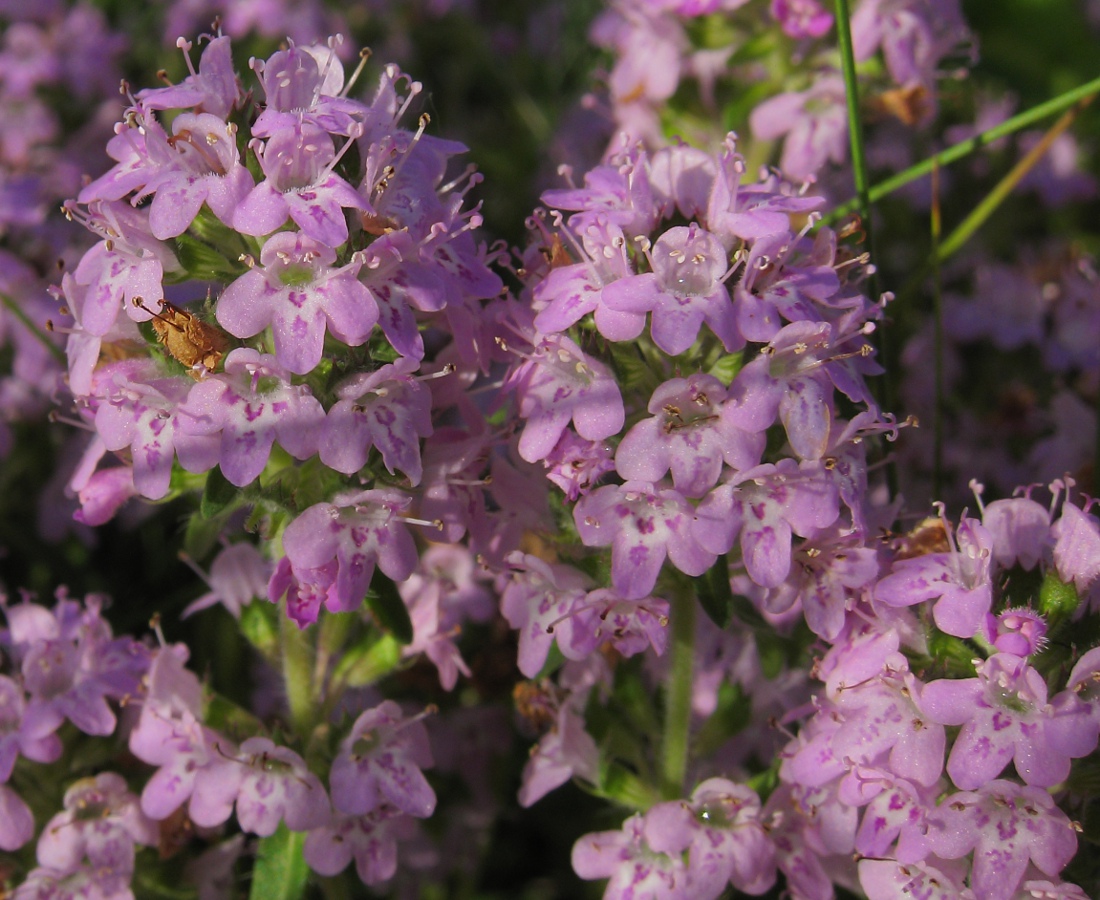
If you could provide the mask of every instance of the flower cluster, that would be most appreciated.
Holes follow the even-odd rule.
[[[1097,281],[1084,251],[1056,240],[1019,251],[1001,233],[957,267],[946,262],[989,212],[975,185],[1016,164],[1003,183],[1073,220],[1072,193],[1094,197],[1096,180],[1074,168],[1089,148],[1066,133],[1077,102],[1050,131],[992,147],[988,134],[940,160],[982,145],[964,180],[933,165],[932,192],[914,185],[890,199],[840,205],[855,78],[869,135],[857,175],[908,164],[919,141],[954,143],[1007,119],[1013,100],[938,89],[972,43],[956,0],[851,0],[851,18],[816,0],[620,0],[584,22],[561,6],[511,8],[507,24],[474,1],[336,13],[315,2],[236,4],[152,82],[124,83],[112,110],[93,113],[124,44],[79,0],[14,13],[0,0],[0,240],[0,448],[5,455],[0,561],[22,561],[24,540],[4,521],[23,482],[64,456],[43,497],[68,495],[75,534],[51,555],[60,566],[100,565],[115,538],[155,576],[124,563],[85,583],[29,561],[34,591],[50,576],[83,593],[119,582],[149,608],[58,592],[52,605],[0,595],[0,890],[21,898],[134,896],[185,879],[203,899],[267,893],[514,894],[576,876],[608,900],[715,900],[730,893],[827,900],[836,896],[1082,899],[1094,891],[1099,865],[1078,849],[1096,840],[1094,772],[1100,738],[1100,523],[1094,499]],[[478,174],[458,142],[429,134],[429,107],[477,147],[483,123],[390,65],[351,50],[368,32],[402,60],[479,81],[481,62],[450,66],[437,39],[488,55],[505,107],[567,160],[526,225],[526,247],[485,243]],[[605,104],[592,94],[551,129],[538,100],[568,103],[569,53],[585,36],[613,54]],[[482,154],[507,193],[522,180],[522,137]],[[214,6],[189,0],[142,20],[188,30]],[[64,133],[90,114],[116,124],[101,142]],[[47,398],[58,407],[45,438],[25,439]],[[485,198],[491,219],[534,198]],[[53,197],[69,196],[56,228],[38,213]],[[151,638],[115,637],[150,616]],[[73,162],[104,142],[108,161]],[[520,858],[522,876],[485,863]]]
[[[37,864],[18,890],[21,897],[54,896],[53,890],[102,892],[95,896],[128,896],[138,848],[163,846],[160,828],[185,805],[187,818],[201,830],[220,827],[234,814],[242,832],[265,837],[282,826],[305,834],[305,858],[314,871],[332,876],[355,858],[361,878],[371,885],[392,878],[396,864],[396,838],[408,830],[402,823],[430,815],[437,801],[421,770],[433,763],[421,717],[406,718],[397,704],[388,700],[358,716],[345,739],[328,750],[330,794],[298,753],[261,733],[237,743],[208,724],[209,702],[197,677],[185,667],[186,648],[176,644],[153,649],[128,637],[114,638],[101,614],[104,598],[90,594],[82,604],[60,592],[52,610],[28,599],[3,605],[8,628],[0,633],[0,648],[10,665],[0,676],[0,848],[13,852],[33,838],[36,823],[20,792],[39,783],[35,765],[56,762],[64,748],[58,732],[65,720],[90,737],[125,736],[130,754],[155,769],[137,794],[123,775],[107,770],[71,782],[61,799],[63,808],[41,830],[36,849]],[[119,724],[119,707],[138,712],[124,725]]]
[[[1005,586],[1021,571],[1071,589],[1083,612],[1094,604],[1098,520],[1055,492],[1049,511],[1028,497],[996,501],[953,529],[940,519],[894,544],[878,538],[886,510],[871,502],[867,480],[869,438],[897,435],[893,420],[879,411],[863,378],[876,370],[868,340],[882,308],[862,294],[861,261],[828,230],[793,232],[789,220],[813,205],[778,182],[742,183],[743,166],[731,140],[717,158],[683,146],[626,152],[587,174],[581,187],[546,192],[555,228],[543,231],[548,263],[527,273],[531,312],[513,312],[507,345],[518,357],[505,383],[523,425],[518,450],[560,485],[562,458],[608,460],[599,474],[564,485],[563,509],[588,552],[609,547],[608,587],[593,591],[591,558],[574,550],[569,564],[516,555],[502,610],[520,634],[520,670],[531,679],[543,672],[552,640],[567,661],[542,713],[551,723],[524,774],[524,804],[572,776],[603,790],[614,752],[598,751],[578,711],[612,692],[611,674],[591,654],[602,641],[624,657],[670,645],[660,629],[696,604],[678,574],[731,586],[776,625],[803,620],[829,650],[814,668],[824,687],[795,738],[780,750],[779,785],[764,802],[746,783],[711,777],[703,757],[684,773],[699,784],[687,797],[644,804],[621,830],[583,836],[574,847],[573,868],[584,878],[608,878],[605,896],[717,897],[729,887],[761,893],[781,874],[798,897],[830,897],[833,883],[860,885],[870,897],[939,883],[986,899],[1049,886],[1075,897],[1076,885],[1053,886],[1078,847],[1074,825],[1047,793],[1069,777],[1072,763],[1096,750],[1098,730],[1078,686],[1089,676],[1079,669],[1050,686],[1043,633],[1064,623],[1069,610],[1020,608]],[[976,640],[987,655],[938,679],[909,661],[929,651],[930,629],[942,639]],[[745,683],[755,699],[762,683],[750,660]],[[705,691],[705,665],[697,658],[694,691]],[[715,701],[700,693],[692,705],[712,712]],[[991,836],[1014,832],[1028,837],[1006,844]]]

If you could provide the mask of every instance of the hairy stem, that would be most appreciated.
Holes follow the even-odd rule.
[[[665,689],[664,728],[660,766],[661,793],[668,800],[682,797],[689,753],[693,682],[696,599],[691,590],[677,590],[672,598],[670,663]]]
[[[283,676],[291,722],[297,734],[304,739],[308,737],[315,723],[315,706],[312,687],[313,655],[312,643],[306,632],[298,628],[282,608],[280,616],[280,640]]]
[[[851,159],[859,212],[863,220],[866,250],[874,262],[872,226],[870,215],[872,201],[865,152],[860,110],[859,91],[851,32],[848,0],[836,0],[835,5],[838,46],[845,88]]]

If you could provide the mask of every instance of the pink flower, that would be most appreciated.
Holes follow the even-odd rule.
[[[575,872],[583,879],[609,879],[603,900],[630,900],[634,898],[651,897],[666,900],[701,900],[716,897],[717,893],[700,894],[695,891],[689,871],[679,854],[672,856],[654,851],[647,841],[647,823],[641,814],[636,814],[624,821],[621,831],[608,831],[585,835],[577,840],[572,850],[572,864]]]
[[[760,799],[752,789],[717,776],[706,780],[695,788],[689,800],[661,803],[646,812],[646,836],[651,848],[678,858],[686,849],[697,896],[716,896],[728,885],[752,895],[764,893],[774,884],[776,876],[775,850],[762,821]]]
[[[1087,716],[1081,707],[1054,708],[1047,703],[1047,688],[1040,673],[1019,657],[1000,652],[978,665],[978,678],[934,681],[925,686],[920,700],[929,718],[944,725],[963,726],[951,751],[946,768],[955,784],[966,791],[976,789],[1000,774],[1011,758],[1018,774],[1027,784],[1049,788],[1068,777],[1071,758],[1083,757],[1096,748],[1096,730],[1083,726]]]
[[[771,13],[780,24],[783,32],[794,39],[817,38],[824,36],[832,26],[833,16],[828,12],[815,0],[771,0]]]
[[[259,735],[245,740],[240,746],[238,760],[243,768],[243,775],[236,801],[237,818],[242,830],[262,836],[272,835],[283,820],[291,831],[305,831],[327,824],[331,817],[328,797],[319,779],[309,771],[301,757],[288,748],[276,745],[269,739]]]
[[[839,515],[838,491],[826,470],[817,462],[800,463],[785,457],[776,464],[764,464],[735,474],[708,494],[695,510],[691,530],[697,544],[716,556],[728,552],[739,539],[745,568],[753,581],[765,588],[776,588],[785,581],[791,569],[791,542],[793,534],[808,537],[833,523]]]
[[[553,718],[549,729],[531,750],[528,761],[524,767],[518,799],[521,806],[528,807],[575,776],[594,784],[598,776],[599,751],[593,738],[585,731],[582,707],[589,694],[585,690],[552,702],[553,709],[549,711]]]
[[[420,439],[433,434],[431,418],[431,396],[428,390],[411,375],[419,367],[416,361],[401,356],[395,363],[384,365],[372,372],[355,375],[341,383],[336,389],[337,401],[329,410],[320,440],[319,453],[322,462],[340,472],[352,475],[366,464],[371,446],[378,448],[387,471],[393,474],[395,467],[405,473],[413,486],[419,484],[422,474]]]
[[[193,44],[181,38],[176,45],[183,52],[190,74],[177,84],[158,88],[145,88],[135,95],[142,108],[148,110],[161,110],[191,108],[226,120],[242,94],[233,63],[231,53],[231,40],[227,35],[211,39],[201,54],[198,72],[195,71],[189,54]]]
[[[112,772],[104,772],[96,776],[78,780],[66,790],[63,802],[64,810],[54,815],[44,828],[37,844],[37,858],[40,865],[63,870],[77,868],[86,857],[92,864],[99,865],[133,854],[134,843],[155,847],[160,839],[157,824],[141,811],[138,797],[131,793],[122,777]]]
[[[273,328],[276,360],[291,372],[302,374],[312,371],[321,360],[326,328],[333,337],[350,346],[357,346],[366,341],[378,320],[378,307],[370,291],[356,278],[359,262],[338,269],[330,268],[337,258],[334,249],[301,233],[281,232],[267,239],[260,257],[261,267],[252,269],[230,284],[218,300],[216,314],[218,322],[235,337],[245,338],[253,336],[269,326]]]
[[[640,600],[652,592],[666,557],[683,573],[697,577],[707,571],[715,562],[718,555],[705,549],[692,532],[693,509],[679,492],[671,489],[660,489],[647,482],[631,482],[601,487],[582,498],[574,509],[574,520],[582,540],[588,546],[612,546],[612,586],[625,600]]]
[[[754,137],[765,141],[785,137],[780,165],[784,173],[792,179],[810,179],[828,162],[841,164],[846,158],[848,140],[846,102],[843,82],[838,75],[821,75],[808,91],[784,93],[765,101],[753,110],[749,121]]]
[[[276,438],[287,452],[299,459],[306,459],[316,451],[319,428],[325,411],[305,386],[295,386],[290,381],[290,374],[270,355],[248,348],[237,348],[226,357],[223,373],[210,375],[193,387],[179,411],[183,431],[193,435],[220,435],[220,467],[227,480],[239,487],[249,484],[263,471]]]
[[[734,425],[727,414],[727,390],[716,377],[700,373],[667,381],[654,392],[647,407],[652,417],[641,421],[628,431],[620,443],[615,456],[616,469],[625,480],[656,482],[671,470],[674,487],[687,497],[700,497],[712,488],[718,480],[724,463],[736,469],[749,469],[759,464],[764,447],[764,432],[750,433]]]
[[[341,742],[339,752],[333,762],[330,777],[333,804],[340,813],[357,816],[367,815],[387,805],[416,817],[425,818],[431,815],[436,806],[436,796],[421,770],[433,764],[427,733],[420,716],[406,719],[397,703],[387,700],[358,716],[347,736]]]
[[[945,798],[930,819],[926,841],[931,852],[945,859],[958,859],[973,851],[971,886],[977,900],[997,900],[1013,896],[1031,861],[1045,875],[1056,876],[1077,852],[1077,837],[1073,825],[1046,790],[995,779],[974,792],[956,793]]]
[[[551,335],[540,339],[525,361],[519,364],[508,376],[506,388],[516,391],[519,401],[519,416],[527,421],[519,442],[519,455],[529,463],[539,460],[550,453],[571,421],[581,437],[594,441],[602,440],[620,432],[626,417],[617,381],[605,365],[588,357],[573,341],[563,335]]]
[[[348,229],[344,214],[345,207],[371,213],[371,206],[352,186],[334,172],[339,157],[327,132],[308,121],[298,120],[274,132],[264,145],[254,144],[265,179],[254,187],[237,207],[233,217],[233,227],[245,234],[259,236],[276,232],[290,217],[307,237],[331,248],[339,247],[348,240]]]
[[[992,536],[977,520],[965,518],[958,528],[956,536],[958,550],[925,554],[895,562],[891,572],[875,586],[875,599],[893,606],[907,606],[935,599],[933,614],[937,627],[948,634],[968,638],[978,631],[992,603]]]
[[[730,353],[744,346],[744,339],[737,328],[733,307],[725,282],[730,267],[727,253],[717,237],[693,223],[690,227],[678,226],[669,229],[656,240],[651,251],[652,272],[625,276],[603,288],[603,302],[612,310],[635,314],[652,312],[651,333],[654,343],[668,354],[677,355],[687,350],[695,341],[704,321]]]
[[[149,673],[148,690],[143,702],[139,722],[129,736],[129,749],[137,758],[159,768],[146,784],[141,796],[141,811],[152,819],[163,820],[187,801],[190,819],[204,828],[223,824],[231,814],[243,775],[242,766],[235,760],[233,744],[201,723],[202,688],[196,676],[185,668],[173,648],[162,648],[155,658]]]
[[[355,609],[364,601],[376,565],[393,580],[400,581],[410,576],[416,566],[417,552],[411,536],[397,515],[408,507],[412,499],[396,489],[380,488],[338,495],[332,503],[318,503],[308,508],[286,527],[283,538],[285,552],[295,573],[321,569],[335,559],[337,566],[335,582],[336,601],[328,608],[343,611]]]

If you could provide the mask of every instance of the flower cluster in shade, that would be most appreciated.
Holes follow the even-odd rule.
[[[118,60],[127,49],[128,39],[113,28],[101,10],[87,2],[10,6],[4,10],[5,25],[0,36],[0,224],[0,347],[9,359],[0,375],[0,457],[7,459],[14,446],[14,427],[43,421],[59,389],[64,368],[61,356],[62,336],[46,334],[42,327],[49,319],[61,320],[48,291],[48,275],[60,257],[71,258],[86,247],[79,230],[60,227],[51,213],[63,199],[79,189],[82,173],[102,171],[101,144],[109,135],[110,120],[117,114],[117,92],[121,69]],[[42,507],[38,529],[54,538],[71,525],[65,509]]]
[[[1074,252],[1059,241],[1027,250],[1011,263],[991,260],[978,248],[968,262],[968,293],[952,290],[945,293],[943,363],[943,392],[957,391],[980,369],[991,374],[993,415],[977,416],[968,408],[950,411],[944,426],[951,429],[952,441],[944,447],[945,502],[960,506],[966,502],[968,480],[977,479],[995,492],[1010,493],[1016,484],[1044,483],[1072,472],[1084,489],[1094,493],[1092,471],[1097,423],[1091,387],[1100,371],[1100,287],[1094,259]],[[932,375],[924,364],[933,329],[926,324],[909,339],[901,355],[905,407],[926,422],[932,414]],[[922,490],[929,477],[930,435],[918,429],[901,442],[899,462],[907,494]],[[1026,356],[1037,362],[1024,368],[1018,361]],[[1052,378],[1057,386],[1048,392],[1041,387]],[[1064,178],[1052,183],[1066,185]]]
[[[586,709],[611,693],[613,672],[590,648],[604,640],[625,656],[666,651],[669,599],[689,578],[723,579],[781,631],[804,621],[824,650],[812,674],[822,682],[800,712],[791,700],[813,687],[792,682],[781,708],[801,728],[778,751],[778,786],[764,799],[734,775],[742,763],[698,760],[688,776],[697,785],[684,799],[642,804],[619,830],[586,835],[573,848],[573,869],[585,879],[607,879],[604,897],[716,898],[729,888],[763,894],[781,874],[793,896],[828,899],[838,883],[876,897],[1086,896],[1058,877],[1077,849],[1077,828],[1057,802],[1076,761],[1095,751],[1100,728],[1092,687],[1098,673],[1095,651],[1052,676],[1042,657],[1048,630],[1096,608],[1100,582],[1100,522],[1058,481],[1048,507],[1025,495],[981,506],[979,518],[933,519],[909,536],[884,541],[883,527],[893,514],[868,491],[868,445],[897,429],[875,404],[863,377],[876,371],[868,338],[883,307],[863,295],[863,259],[825,228],[794,230],[814,203],[776,179],[750,183],[731,138],[717,156],[679,145],[648,152],[637,146],[585,174],[583,184],[543,194],[551,213],[534,222],[543,252],[525,257],[526,289],[501,341],[516,357],[505,381],[521,424],[518,453],[544,468],[585,551],[556,562],[516,552],[502,589],[502,612],[519,634],[519,669],[531,680],[542,675],[553,643],[566,661],[552,681],[535,681],[521,708],[544,729],[525,770],[520,800],[528,806],[571,778],[599,785],[606,752],[586,730]],[[776,698],[744,640],[703,620],[696,631],[694,708],[700,722],[716,708],[715,684],[734,679],[753,695],[756,722]],[[1028,607],[1006,589],[1022,572],[1060,585],[1077,598],[1064,609]],[[932,636],[966,641],[981,656],[946,673],[910,662],[927,654]],[[586,558],[602,558],[609,585],[592,580]]]
[[[608,100],[616,134],[624,133],[654,148],[668,143],[663,116],[673,97],[689,85],[704,109],[718,113],[717,97],[727,85],[759,82],[761,71],[776,72],[780,92],[754,106],[749,121],[753,137],[761,141],[783,141],[778,165],[793,180],[814,179],[826,164],[843,164],[847,158],[847,120],[845,90],[836,43],[832,4],[818,0],[771,0],[766,14],[760,4],[737,0],[666,2],[633,0],[614,4],[596,19],[589,34],[593,44],[611,50],[616,58],[607,81]],[[968,31],[957,0],[863,0],[852,4],[851,34],[856,62],[881,61],[860,87],[876,111],[908,125],[929,123],[935,111],[937,82],[949,57],[965,58]],[[761,32],[762,17],[776,36],[773,57],[752,55],[751,66],[737,56],[745,43]],[[701,27],[702,22],[721,20],[721,26]],[[792,56],[803,64],[789,66]],[[684,128],[699,127],[686,119]]]
[[[315,872],[334,875],[354,860],[361,879],[371,885],[391,879],[397,865],[396,843],[415,819],[431,815],[437,799],[422,770],[434,764],[421,716],[406,717],[395,701],[385,701],[362,712],[333,750],[328,775],[331,794],[297,753],[260,732],[237,743],[205,724],[206,698],[197,676],[185,667],[187,651],[182,645],[150,646],[128,637],[115,638],[102,615],[103,597],[91,594],[81,603],[60,592],[52,609],[28,599],[3,605],[7,628],[0,632],[0,646],[5,662],[0,682],[0,848],[11,853],[30,841],[38,829],[22,792],[41,792],[36,764],[54,763],[63,751],[59,730],[66,721],[87,736],[123,738],[131,754],[154,771],[118,773],[108,769],[73,781],[64,792],[63,808],[40,829],[36,849],[37,864],[16,891],[18,897],[77,896],[133,897],[130,884],[140,848],[162,845],[158,825],[182,810],[197,828],[214,829],[234,816],[242,833],[271,836],[279,826],[305,833],[304,856]]]

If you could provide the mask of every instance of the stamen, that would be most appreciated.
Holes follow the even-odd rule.
[[[373,54],[371,48],[365,47],[359,51],[359,61],[355,69],[349,78],[339,96],[345,98],[364,70],[367,62]]]

